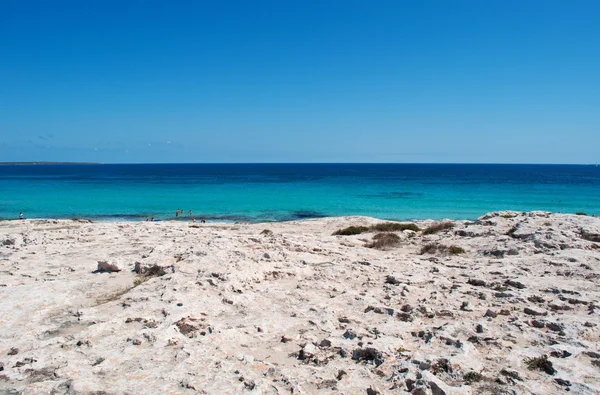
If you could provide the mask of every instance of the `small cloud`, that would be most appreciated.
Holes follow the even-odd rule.
[[[46,140],[46,137],[42,135],[40,135],[39,134],[38,139],[42,140]]]
[[[165,142],[167,143],[165,144],[169,144],[173,143],[169,140]]]
[[[131,152],[127,149],[125,149],[125,153],[128,153]]]
[[[151,143],[147,143],[147,144],[149,147],[153,145]]]
[[[98,148],[94,148],[94,151],[98,151]]]

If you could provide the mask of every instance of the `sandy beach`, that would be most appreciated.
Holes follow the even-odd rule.
[[[189,222],[111,222],[89,223],[84,220],[33,220],[0,222],[0,393],[5,394],[316,394],[515,394],[600,393],[600,219],[588,216],[544,213],[497,212],[474,221],[414,222],[417,227],[382,225],[386,222],[368,217],[341,217],[289,222],[253,224],[193,224]],[[361,227],[346,232],[352,235],[332,235],[350,226]]]

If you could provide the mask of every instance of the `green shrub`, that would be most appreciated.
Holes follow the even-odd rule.
[[[483,379],[483,375],[477,372],[473,371],[466,373],[463,377],[464,381],[470,384],[470,383],[477,382],[481,381]]]
[[[584,212],[576,212],[576,215],[586,216],[588,215]]]
[[[552,362],[548,360],[547,354],[542,356],[534,358],[525,359],[524,361],[530,370],[539,370],[544,372],[550,375],[555,375],[556,371],[553,367]]]
[[[373,241],[365,246],[369,248],[381,249],[385,249],[397,246],[400,242],[400,237],[393,233],[378,233],[373,237]]]
[[[448,254],[453,255],[462,254],[466,252],[462,247],[454,246],[449,246],[447,250]]]
[[[439,222],[441,223],[437,223],[433,224],[424,230],[423,233],[425,235],[429,235],[437,233],[441,231],[452,229],[455,225],[451,222]]]
[[[416,224],[412,223],[405,223],[389,222],[385,222],[387,223],[382,223],[371,226],[371,230],[381,232],[389,232],[398,231],[411,230],[415,232],[421,231],[420,229]]]
[[[367,232],[369,231],[369,228],[364,226],[352,226],[345,228],[337,231],[332,234],[334,235],[355,235]]]
[[[150,277],[142,276],[141,276],[134,279],[134,287],[136,287],[142,284],[150,279]]]

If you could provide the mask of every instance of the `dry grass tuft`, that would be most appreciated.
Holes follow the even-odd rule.
[[[373,237],[373,241],[365,246],[371,248],[379,249],[381,250],[391,248],[396,246],[400,244],[400,237],[393,233],[378,233]]]
[[[424,230],[422,234],[427,235],[435,234],[439,232],[449,230],[453,228],[454,224],[451,222],[439,222],[441,223],[437,223],[433,224]]]

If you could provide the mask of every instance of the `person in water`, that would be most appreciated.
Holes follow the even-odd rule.
[[[206,221],[204,217],[202,217],[201,222],[201,223],[205,223]]]
[[[189,211],[189,216],[192,217],[192,210]]]

